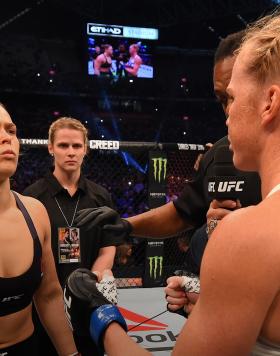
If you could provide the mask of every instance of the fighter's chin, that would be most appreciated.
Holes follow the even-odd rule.
[[[232,145],[231,142],[229,135],[228,136],[229,146],[229,150],[232,151],[233,151]]]
[[[243,158],[237,156],[233,150],[233,163],[235,167],[236,168],[241,171],[253,172],[256,171],[256,167],[252,166],[252,163],[248,161],[250,160],[241,159]]]
[[[14,175],[16,171],[17,165],[11,164],[9,165],[0,165],[0,173],[1,181],[7,179],[8,179]]]
[[[79,169],[79,166],[75,164],[71,165],[66,165],[62,168],[66,171],[71,172],[78,170],[76,169]]]

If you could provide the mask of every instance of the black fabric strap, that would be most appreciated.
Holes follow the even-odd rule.
[[[39,238],[35,227],[30,215],[20,199],[19,198],[17,194],[13,191],[12,192],[16,201],[16,203],[19,209],[22,213],[29,229],[32,237],[34,241],[38,241],[39,243]],[[40,245],[41,247],[41,244]]]

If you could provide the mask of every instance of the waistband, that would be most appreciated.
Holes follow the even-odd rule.
[[[21,356],[26,355],[31,356],[35,356],[37,355],[36,350],[36,344],[35,340],[36,340],[34,333],[31,336],[24,340],[16,344],[9,346],[5,348],[0,348],[0,356]]]

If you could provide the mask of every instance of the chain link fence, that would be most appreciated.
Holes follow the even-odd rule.
[[[158,148],[165,151],[168,159],[167,170],[167,181],[166,202],[176,199],[187,181],[191,180],[195,172],[194,166],[203,146],[193,149],[178,150],[178,144],[168,144],[164,146],[153,143],[120,143],[118,149],[94,149],[90,150],[84,162],[83,169],[85,176],[106,188],[111,193],[114,204],[121,216],[125,218],[143,213],[149,210],[148,202],[149,166],[149,151]],[[32,144],[22,140],[21,153],[17,171],[11,181],[12,189],[21,193],[25,188],[46,174],[52,168],[52,160],[47,150],[45,141],[42,145]],[[142,286],[142,279],[144,275],[146,246],[146,240],[141,238],[131,239],[131,244],[118,247],[113,270],[118,282],[118,287],[135,287]],[[184,256],[190,240],[191,233],[187,231],[165,240],[164,245],[163,267],[162,265],[164,280],[176,270],[182,268],[184,261]]]

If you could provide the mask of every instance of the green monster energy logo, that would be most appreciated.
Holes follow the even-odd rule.
[[[159,268],[159,276],[162,276],[163,262],[163,257],[161,256],[154,256],[152,257],[148,257],[149,261],[149,266],[150,278],[154,277],[152,278],[156,279],[157,278],[158,266]]]
[[[154,177],[155,181],[161,182],[161,178],[163,175],[163,181],[166,177],[167,167],[167,159],[165,158],[161,158],[152,158],[154,171]]]

